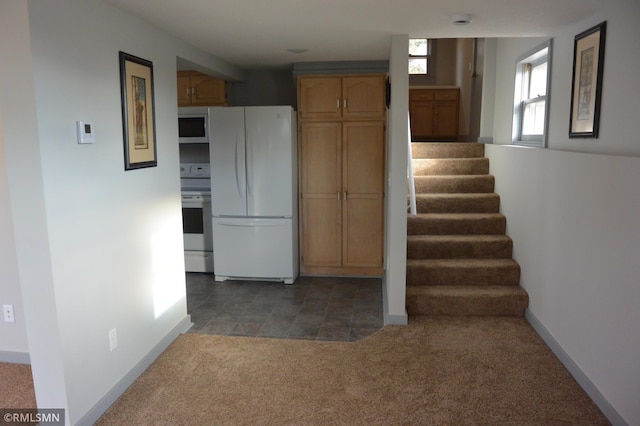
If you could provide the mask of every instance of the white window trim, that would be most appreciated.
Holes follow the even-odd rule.
[[[550,39],[530,50],[516,59],[516,65],[513,118],[512,139],[512,144],[539,147],[546,147],[547,145],[550,111],[551,85],[552,63],[552,39]],[[541,63],[546,56],[547,66],[547,85],[546,96],[527,100],[527,104],[545,98],[545,117],[543,134],[539,136],[525,135],[521,134],[522,128],[524,97],[524,69],[526,64],[534,63]],[[542,51],[547,50],[546,54]]]
[[[432,41],[430,38],[420,37],[413,37],[412,39],[425,39],[427,46],[427,55],[414,55],[408,54],[408,61],[412,59],[426,59],[427,67],[427,72],[424,74],[409,74],[410,76],[427,77],[431,77],[432,47]]]

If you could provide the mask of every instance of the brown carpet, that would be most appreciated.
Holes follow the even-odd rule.
[[[4,363],[0,362],[0,408],[36,408],[36,402],[30,365]]]
[[[609,423],[524,318],[435,317],[415,317],[407,327],[389,326],[369,337],[354,343],[289,340],[186,334],[180,336],[98,421],[99,425],[324,425],[330,424],[439,425],[491,424],[526,425],[603,425]]]

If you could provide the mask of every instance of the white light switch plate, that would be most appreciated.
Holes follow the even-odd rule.
[[[15,321],[14,313],[13,309],[13,305],[3,305],[2,308],[4,321],[10,323],[14,323]]]
[[[93,124],[94,123],[90,122],[76,121],[77,140],[78,144],[91,144],[95,142],[95,133]]]

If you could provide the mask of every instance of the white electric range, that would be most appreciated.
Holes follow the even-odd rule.
[[[205,272],[214,273],[213,252],[212,221],[211,216],[211,198],[210,165],[202,163],[182,163],[181,168],[181,185],[183,228],[185,259],[185,270],[191,272]]]

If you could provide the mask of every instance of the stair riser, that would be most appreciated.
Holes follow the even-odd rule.
[[[461,242],[435,242],[415,241],[409,240],[407,246],[407,257],[411,259],[468,259],[472,258],[481,259],[493,258],[494,259],[511,259],[512,255],[512,242],[509,238],[503,241],[477,242]]]
[[[494,177],[490,175],[482,175],[478,176],[414,176],[416,193],[493,193],[495,182]]]
[[[472,159],[413,159],[413,166],[414,176],[425,175],[485,175],[489,173],[489,158],[474,158]]]
[[[500,199],[496,194],[487,194],[487,196],[482,198],[436,198],[432,196],[421,197],[421,194],[417,194],[416,203],[418,213],[499,213]]]
[[[480,297],[474,298],[465,297],[461,298],[448,296],[428,297],[421,297],[409,295],[407,298],[407,311],[409,315],[453,316],[509,316],[522,317],[528,305],[528,296],[521,296]]]
[[[484,145],[479,143],[411,143],[412,154],[412,158],[480,158],[484,157]]]
[[[482,235],[500,235],[505,233],[506,227],[506,219],[501,217],[482,219],[449,219],[445,218],[433,220],[409,217],[407,224],[407,235],[467,235],[471,234]]]
[[[488,286],[492,285],[505,286],[515,286],[519,285],[520,273],[520,268],[515,262],[513,267],[481,268],[462,268],[440,267],[407,266],[406,277],[407,286],[457,286],[461,285],[480,286]]]

